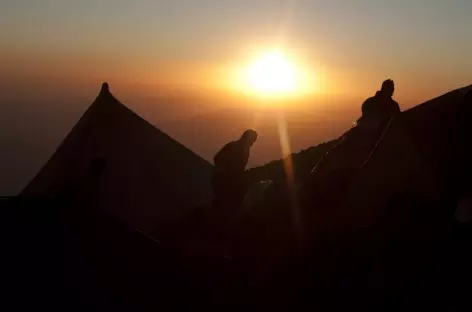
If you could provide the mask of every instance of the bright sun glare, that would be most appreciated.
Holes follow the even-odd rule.
[[[248,82],[253,91],[262,95],[280,95],[293,93],[295,91],[297,84],[297,74],[294,66],[286,56],[280,51],[275,50],[261,54],[249,67],[248,72]]]

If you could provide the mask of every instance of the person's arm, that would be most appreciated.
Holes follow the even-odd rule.
[[[249,149],[242,151],[242,164],[243,172],[246,168],[249,160],[250,155],[250,151]]]
[[[227,145],[224,146],[224,147],[220,149],[214,157],[214,163],[215,167],[220,167],[224,165],[224,155],[226,154],[225,152]]]
[[[394,101],[396,108],[397,112],[400,113],[401,113],[401,110],[399,104],[395,101]]]
[[[361,107],[361,110],[362,116],[365,116],[368,109],[369,108],[367,108],[369,104],[368,103],[369,99],[368,99],[364,101]]]
[[[371,97],[364,101],[361,108],[362,112],[362,116],[365,116],[372,115],[372,112],[375,107],[374,99]]]
[[[234,152],[234,144],[232,143],[227,143],[214,157],[214,163],[215,167],[228,169],[232,166],[231,161],[232,163],[232,159]]]

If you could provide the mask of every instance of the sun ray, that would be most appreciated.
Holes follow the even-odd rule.
[[[294,174],[291,153],[291,147],[290,143],[289,134],[286,121],[284,116],[282,112],[279,112],[278,117],[278,129],[283,158],[284,160],[284,168],[286,176],[287,181],[287,185],[290,203],[291,215],[293,228],[295,236],[300,239],[302,234],[300,210],[298,200]]]

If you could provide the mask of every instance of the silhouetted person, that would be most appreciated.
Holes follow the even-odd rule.
[[[362,108],[362,119],[377,119],[381,120],[388,119],[395,116],[401,112],[400,108],[397,102],[392,99],[393,94],[395,89],[393,80],[387,80],[382,83],[381,90],[377,92],[375,96],[369,98],[363,103]]]
[[[256,131],[252,130],[246,130],[239,140],[228,143],[214,156],[214,165],[215,165],[212,183],[215,194],[214,207],[225,207],[237,209],[242,204],[248,185],[245,169],[250,155],[250,149],[257,139],[258,135]]]

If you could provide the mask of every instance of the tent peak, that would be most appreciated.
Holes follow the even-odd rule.
[[[109,85],[107,82],[104,82],[101,87],[100,94],[101,95],[106,95],[110,94]]]

